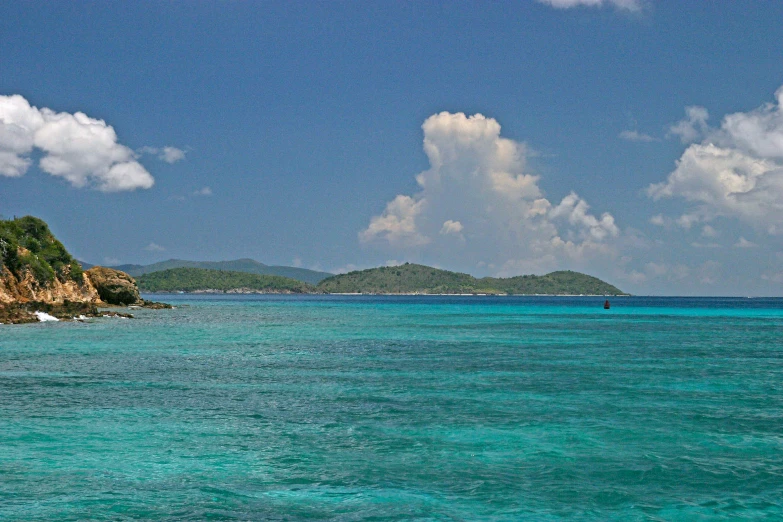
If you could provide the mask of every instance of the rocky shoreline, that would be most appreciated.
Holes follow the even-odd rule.
[[[17,324],[34,323],[49,320],[67,321],[106,316],[133,317],[129,314],[115,311],[100,310],[98,306],[92,303],[66,301],[62,303],[50,303],[38,301],[11,303],[0,305],[0,324]]]
[[[133,318],[132,314],[115,310],[104,310],[108,307],[125,307],[157,309],[174,308],[169,304],[145,300],[140,297],[135,280],[123,272],[103,267],[94,267],[84,273],[84,280],[81,285],[71,284],[72,289],[65,285],[59,285],[55,291],[39,284],[30,277],[17,278],[7,272],[2,280],[5,299],[0,300],[0,324],[21,324],[45,321],[68,321],[99,317],[114,317]]]
[[[70,255],[61,242],[56,239],[44,221],[30,215],[12,220],[0,220],[0,324],[15,324],[41,321],[78,320],[90,317],[108,316],[133,317],[128,313],[111,310],[107,311],[99,309],[112,306],[132,306],[159,309],[173,307],[163,303],[156,303],[142,299],[136,282],[130,275],[118,270],[97,266],[85,271],[79,262]]]
[[[37,301],[6,303],[0,304],[0,325],[36,323],[47,320],[70,321],[101,317],[112,317],[133,318],[134,316],[130,313],[118,311],[119,306],[106,304],[102,302],[97,303],[74,302],[65,300],[61,303],[52,303]],[[157,309],[173,309],[171,304],[142,300],[129,306],[130,309],[140,308]]]

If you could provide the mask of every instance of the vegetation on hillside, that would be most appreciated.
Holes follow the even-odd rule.
[[[484,284],[498,288],[501,292],[509,294],[549,294],[572,295],[618,295],[625,294],[621,290],[595,277],[572,271],[557,271],[542,276],[528,275],[505,278],[485,278],[478,280]]]
[[[366,270],[352,272],[328,278],[319,283],[318,288],[329,293],[474,293],[476,288],[476,279],[468,274],[452,272],[415,264],[406,264],[401,266],[389,267],[382,267]]]
[[[81,283],[83,279],[83,271],[79,263],[70,255],[61,242],[56,239],[43,220],[30,216],[7,220],[0,220],[0,271],[6,269],[21,278],[26,270],[30,270],[37,282],[43,285],[53,282],[55,278],[62,282],[73,280]]]
[[[134,277],[138,277],[144,274],[177,268],[197,268],[250,273],[262,275],[273,275],[286,277],[312,284],[316,284],[325,278],[334,274],[294,267],[278,266],[270,266],[251,259],[241,259],[226,261],[209,262],[205,261],[191,261],[175,259],[171,259],[149,265],[136,265],[132,264],[122,265],[111,267],[125,272]]]
[[[529,275],[506,278],[484,278],[478,279],[468,274],[447,271],[421,265],[407,264],[394,267],[382,267],[334,276],[323,280],[316,288],[327,293],[420,294],[523,294],[528,295],[543,294],[566,295],[620,295],[624,293],[615,287],[594,277],[571,271],[560,271],[541,276]]]
[[[235,291],[242,291],[268,293],[310,293],[316,291],[315,287],[304,282],[285,277],[254,274],[242,272],[183,267],[148,273],[140,276],[136,279],[139,289],[143,292],[173,292],[216,291],[220,292]]]

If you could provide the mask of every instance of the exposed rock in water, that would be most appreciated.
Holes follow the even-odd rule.
[[[134,279],[124,272],[104,267],[93,267],[85,272],[103,302],[114,305],[120,305],[141,304],[142,300],[139,294],[138,288]]]
[[[154,309],[170,309],[175,308],[170,304],[146,300],[142,300],[140,306],[145,308]]]
[[[88,317],[96,317],[100,315],[96,305],[92,303],[76,302],[66,300],[61,303],[52,303],[37,301],[33,301],[13,303],[8,303],[0,305],[0,323],[7,324],[18,324],[39,322],[39,318],[35,312],[42,312],[60,320],[70,320],[74,318],[83,316]]]
[[[127,313],[123,313],[115,311],[101,311],[100,314],[103,317],[111,317],[128,318],[132,318],[135,317],[131,314]]]

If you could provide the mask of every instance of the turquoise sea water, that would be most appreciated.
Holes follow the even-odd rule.
[[[174,310],[139,311],[135,320],[101,318],[91,322],[0,326],[0,520],[303,520],[560,520],[694,520],[783,519],[783,299],[614,298],[609,312],[602,309],[603,298],[429,297],[267,297],[201,298],[173,296],[163,299],[184,306]]]

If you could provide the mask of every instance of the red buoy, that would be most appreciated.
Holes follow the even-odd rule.
[[[609,300],[605,300],[604,306],[603,306],[606,310],[610,309],[610,304]]]

